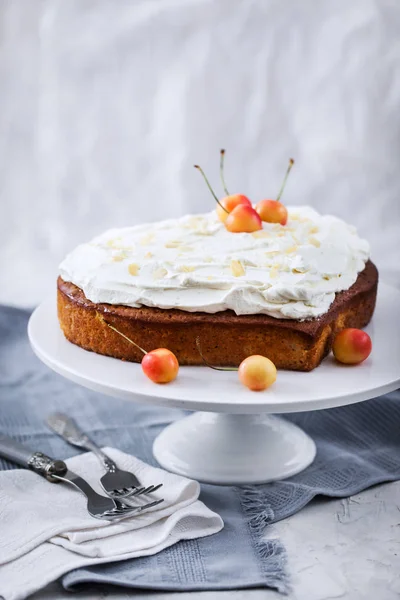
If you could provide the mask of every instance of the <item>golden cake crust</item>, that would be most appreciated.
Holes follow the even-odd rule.
[[[243,359],[252,354],[261,354],[271,359],[279,369],[309,371],[315,368],[330,351],[334,334],[346,327],[364,328],[371,319],[375,307],[378,279],[378,273],[374,264],[369,260],[352,287],[348,290],[338,293],[328,312],[319,318],[301,322],[287,319],[278,319],[264,315],[238,315],[229,310],[212,314],[200,312],[191,313],[175,309],[170,310],[145,307],[135,308],[119,305],[95,304],[86,298],[82,290],[73,284],[58,278],[58,318],[64,334],[69,341],[85,349],[124,360],[140,362],[142,358],[141,352],[108,327],[105,320],[148,351],[161,347],[166,347],[176,354],[180,365],[198,365],[202,364],[196,345],[196,337],[199,336],[203,353],[211,364],[226,366],[238,366]]]

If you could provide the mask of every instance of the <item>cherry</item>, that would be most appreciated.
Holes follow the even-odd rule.
[[[242,204],[252,207],[250,200],[244,195],[240,194],[228,195],[220,200],[219,200],[211,186],[202,168],[198,164],[193,166],[200,171],[211,193],[216,201],[218,205],[216,210],[219,218],[222,222],[226,222],[225,221],[232,210],[239,205]]]
[[[260,355],[252,355],[241,362],[238,372],[239,378],[242,383],[252,391],[262,391],[269,387],[275,382],[277,375],[277,371],[273,362],[269,359]]]
[[[141,362],[142,371],[149,379],[156,383],[168,383],[174,380],[177,376],[179,369],[179,364],[175,355],[169,350],[165,348],[160,348],[147,352],[127,336],[112,325],[104,321],[108,327],[117,333],[130,343],[140,350],[144,355],[144,356]]]
[[[250,233],[262,228],[262,223],[260,218],[252,206],[248,198],[240,194],[228,196],[220,201],[214,192],[204,172],[199,165],[194,165],[201,173],[211,193],[218,204],[217,210],[219,217],[225,224],[226,229],[231,232],[245,232]]]
[[[288,217],[288,212],[285,206],[280,201],[280,199],[284,190],[288,176],[294,164],[294,160],[290,158],[288,167],[280,190],[276,199],[277,200],[265,199],[257,203],[256,208],[257,213],[261,216],[262,221],[272,223],[279,223],[282,225],[286,225]]]
[[[266,389],[272,385],[276,380],[277,376],[277,371],[273,362],[266,357],[259,355],[252,355],[243,360],[238,368],[234,367],[217,367],[209,363],[204,356],[201,349],[200,338],[196,337],[196,344],[198,351],[205,365],[215,370],[224,371],[238,371],[239,380],[252,391],[261,391]]]
[[[232,212],[237,206],[242,205],[248,206],[252,208],[251,202],[245,195],[239,194],[233,194],[235,195],[230,195],[223,198],[219,201],[219,204],[216,209],[219,219],[224,223],[228,217],[228,214]],[[222,205],[222,209],[220,205]]]
[[[262,229],[262,222],[260,217],[253,207],[244,204],[240,204],[230,212],[225,221],[225,226],[228,231],[236,233],[242,233],[240,232],[250,233]]]
[[[358,364],[362,362],[370,355],[372,348],[372,344],[370,336],[365,332],[359,329],[353,328],[346,328],[339,332],[335,337],[333,344],[333,352],[336,359],[340,362],[346,364]]]
[[[154,382],[157,383],[168,383],[174,380],[177,376],[179,368],[179,364],[175,355],[169,350],[165,348],[159,348],[147,353],[146,353],[141,362],[142,369],[146,376]]]
[[[258,202],[255,209],[260,217],[262,221],[272,223],[279,223],[282,225],[286,225],[288,218],[288,212],[285,206],[281,202],[274,200],[265,199]]]

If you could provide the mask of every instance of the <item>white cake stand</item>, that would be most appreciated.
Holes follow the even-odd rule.
[[[170,406],[197,412],[175,422],[164,429],[154,442],[153,450],[155,458],[166,469],[201,481],[219,484],[261,483],[288,477],[301,471],[313,461],[316,451],[314,441],[297,426],[269,414],[305,411],[346,405],[372,398],[400,387],[400,291],[380,283],[376,312],[372,323],[367,329],[373,341],[373,352],[365,362],[355,367],[340,365],[330,356],[319,367],[310,373],[303,373],[280,371],[275,385],[263,392],[252,392],[240,385],[236,372],[219,372],[203,367],[182,367],[176,381],[166,385],[156,385],[145,377],[139,365],[88,352],[66,341],[58,325],[55,300],[51,298],[40,305],[32,315],[28,328],[29,339],[36,354],[50,368],[75,382],[94,390],[130,401]]]

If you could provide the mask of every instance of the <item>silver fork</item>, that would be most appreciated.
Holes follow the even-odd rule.
[[[23,467],[28,468],[45,478],[52,483],[56,483],[62,481],[72,485],[86,496],[87,500],[87,510],[92,517],[111,521],[134,515],[139,513],[146,509],[160,504],[163,500],[154,501],[135,507],[129,506],[120,501],[107,496],[103,496],[99,494],[81,477],[69,470],[65,462],[60,460],[55,460],[40,452],[35,452],[9,437],[0,433],[0,455],[9,460]]]
[[[51,429],[72,445],[80,447],[93,452],[100,461],[106,470],[106,473],[101,477],[100,482],[105,492],[114,499],[127,499],[134,496],[153,493],[162,487],[162,484],[152,485],[147,487],[143,487],[139,480],[133,473],[119,469],[115,462],[98,447],[77,425],[73,419],[62,413],[54,413],[47,418],[47,423]]]

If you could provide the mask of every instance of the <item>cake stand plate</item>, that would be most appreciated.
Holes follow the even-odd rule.
[[[177,421],[165,428],[154,442],[154,455],[162,466],[172,471],[202,481],[221,484],[258,483],[286,478],[299,472],[311,463],[315,456],[315,444],[309,436],[296,426],[271,414],[307,411],[349,404],[369,399],[393,390],[400,386],[400,291],[380,283],[376,309],[372,323],[366,329],[373,340],[373,352],[365,362],[355,367],[340,365],[329,355],[317,369],[309,373],[279,371],[277,381],[271,388],[263,392],[252,392],[240,385],[236,372],[219,372],[203,367],[181,367],[177,380],[167,385],[155,385],[143,375],[140,365],[122,361],[88,352],[68,342],[64,337],[58,325],[55,299],[51,298],[42,303],[33,313],[29,322],[28,333],[31,344],[38,357],[54,371],[88,388],[116,397],[131,401],[169,406],[198,412]]]

